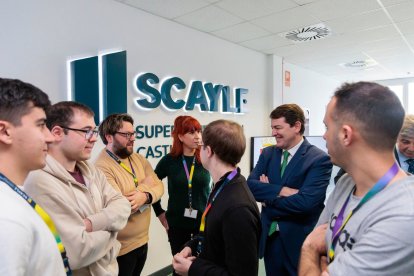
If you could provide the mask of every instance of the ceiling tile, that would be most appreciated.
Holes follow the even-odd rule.
[[[320,0],[292,0],[299,5],[303,5],[318,1]]]
[[[374,59],[377,59],[382,58],[382,59],[398,57],[405,56],[409,56],[411,53],[410,49],[406,46],[405,45],[401,45],[401,46],[397,48],[387,49],[373,49],[365,51],[363,51]]]
[[[268,36],[252,40],[247,41],[240,43],[243,46],[253,49],[257,50],[261,50],[272,49],[281,46],[291,45],[294,44],[290,41],[284,38],[277,35],[270,35],[272,36]]]
[[[262,27],[276,34],[279,33],[293,30],[300,27],[303,27],[319,23],[321,22],[319,20],[309,15],[309,13],[301,7],[298,7],[291,9],[278,13],[273,14],[268,16],[257,19],[252,21],[252,23]]]
[[[236,43],[254,39],[257,38],[270,35],[271,34],[267,31],[250,23],[246,22],[247,23],[243,23],[232,26],[231,27],[212,32],[212,34],[222,38]]]
[[[349,16],[374,10],[379,9],[380,7],[376,0],[323,0],[315,2],[302,6],[310,12],[310,14],[323,21]]]
[[[414,19],[410,20],[409,20],[401,22],[396,23],[396,24],[400,30],[405,36],[408,35],[414,34]]]
[[[247,20],[253,19],[288,9],[299,6],[291,0],[224,0],[215,5],[231,13]]]
[[[294,54],[295,53],[297,49],[295,48],[298,46],[294,45],[286,45],[288,46],[283,46],[272,49],[266,50],[264,50],[265,53],[270,54],[274,54],[281,57],[285,57],[285,56]]]
[[[395,27],[391,25],[380,27],[379,28],[361,31],[344,35],[345,36],[351,41],[353,41],[356,43],[363,43],[375,41],[380,41],[385,39],[394,38],[399,38],[400,34],[396,31]]]
[[[405,37],[410,44],[413,45],[414,45],[414,35],[409,35],[405,36]]]
[[[210,32],[225,28],[242,22],[242,19],[232,15],[225,11],[221,9],[214,6],[210,6],[203,8],[196,11],[174,19],[176,21],[180,23],[199,30],[207,32]]]
[[[324,23],[333,30],[331,31],[338,34],[341,33],[346,33],[364,30],[367,29],[376,28],[380,26],[388,25],[392,24],[391,22],[383,10],[376,10],[376,11],[364,13],[342,18],[330,20]]]
[[[124,0],[123,2],[129,5],[143,10],[156,15],[170,19],[186,14],[206,6],[210,3],[200,0],[170,0],[166,1],[162,0],[153,0],[149,1],[145,0]]]
[[[402,2],[407,2],[411,0],[381,0],[382,3],[385,7],[394,5],[404,3]]]
[[[395,38],[379,40],[370,41],[363,43],[359,43],[356,47],[363,51],[368,51],[372,49],[384,49],[382,50],[389,49],[394,49],[402,46],[402,45],[406,46],[402,38],[396,37]]]
[[[389,13],[395,22],[399,22],[414,19],[414,3],[412,2],[404,2],[402,3],[397,5],[391,6],[386,8]]]
[[[405,75],[408,77],[413,77],[410,75],[414,73],[414,57],[410,59],[407,59],[403,57],[395,57],[397,58],[386,60],[388,61],[384,61],[384,66],[395,73],[398,72],[398,74]],[[407,73],[410,72],[410,74]]]
[[[281,56],[286,61],[340,80],[369,80],[406,77],[408,71],[414,72],[414,0],[167,0],[114,0],[116,1],[174,21],[263,53]],[[326,38],[303,43],[295,44],[279,35],[282,33],[322,22],[331,28],[333,33]],[[380,64],[368,70],[345,68],[338,64],[367,59],[372,57]],[[384,5],[405,37],[405,42],[381,8],[379,1]],[[407,44],[412,45],[411,49]]]

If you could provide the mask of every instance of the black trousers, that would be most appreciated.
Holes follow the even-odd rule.
[[[178,253],[183,249],[183,245],[190,240],[191,240],[192,235],[198,234],[198,230],[191,230],[173,227],[170,227],[168,231],[168,237],[171,249],[172,254],[173,256]]]
[[[141,273],[145,263],[147,257],[148,249],[148,244],[146,244],[124,255],[117,257],[117,261],[119,266],[119,276],[139,276]]]
[[[288,257],[281,240],[279,232],[276,232],[267,238],[265,251],[264,255],[264,259],[266,274],[268,276],[297,276],[297,265],[298,264],[294,265],[290,262],[290,258]]]
[[[191,239],[192,235],[198,234],[198,230],[192,230],[170,227],[168,231],[168,237],[171,249],[172,254],[173,256],[178,253],[183,249],[183,245]],[[173,273],[174,276],[179,275],[174,272]]]

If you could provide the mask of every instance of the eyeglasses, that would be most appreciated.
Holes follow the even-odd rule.
[[[78,129],[72,128],[61,126],[60,126],[61,128],[74,131],[79,131],[85,133],[85,138],[86,140],[90,140],[92,137],[97,138],[99,133],[98,129]]]
[[[129,132],[115,132],[118,134],[124,137],[129,140],[131,137],[134,137],[135,140],[136,132],[131,132],[133,133]]]

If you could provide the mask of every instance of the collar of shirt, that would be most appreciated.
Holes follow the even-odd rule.
[[[304,141],[304,138],[302,137],[301,141],[296,145],[290,149],[286,151],[290,152],[289,153],[288,162],[289,164],[290,161],[293,157],[297,151]]]
[[[405,161],[410,158],[408,158],[404,155],[398,150],[398,146],[396,149],[400,164],[400,166],[404,171],[408,171],[408,168],[409,166]]]

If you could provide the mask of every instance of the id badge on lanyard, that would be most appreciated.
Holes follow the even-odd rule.
[[[190,172],[188,170],[187,164],[184,156],[182,156],[183,166],[187,177],[188,183],[188,192],[189,204],[189,208],[185,208],[184,213],[184,217],[195,219],[197,218],[197,216],[198,210],[192,208],[192,182],[195,166],[195,162],[196,158],[194,155]]]

